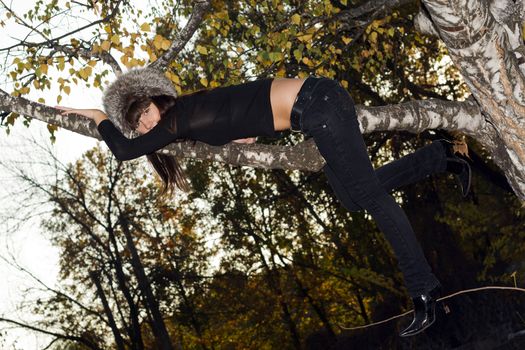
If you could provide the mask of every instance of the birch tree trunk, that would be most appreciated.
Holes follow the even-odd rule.
[[[523,2],[507,0],[423,0],[430,17],[420,12],[419,29],[424,32],[438,34],[448,49],[452,60],[461,73],[472,94],[486,123],[475,128],[473,136],[493,155],[492,159],[504,173],[515,193],[523,202],[525,198],[525,93],[524,67],[525,59],[521,24],[523,20]],[[471,123],[465,118],[464,123]]]

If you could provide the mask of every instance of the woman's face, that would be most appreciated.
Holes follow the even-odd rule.
[[[139,124],[136,130],[139,134],[144,134],[150,131],[154,127],[155,127],[160,120],[160,112],[156,105],[152,102],[142,113],[139,119]]]

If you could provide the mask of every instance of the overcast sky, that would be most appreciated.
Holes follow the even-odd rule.
[[[0,228],[0,256],[10,259],[11,254],[16,258],[17,262],[48,285],[53,286],[56,280],[58,256],[56,251],[42,234],[39,225],[39,217],[24,223],[24,225],[14,233],[7,229],[14,223],[4,222]],[[33,121],[28,129],[20,123],[15,126],[8,137],[2,129],[0,163],[10,162],[20,156],[19,147],[27,149],[31,146],[26,137],[31,136],[40,141],[45,146],[54,148],[56,156],[64,163],[73,161],[88,149],[96,145],[97,141],[65,130],[58,131],[56,135],[57,139],[56,143],[52,146],[48,136],[48,132],[44,123],[37,121]],[[13,319],[30,321],[32,316],[17,310],[17,305],[23,301],[23,293],[26,288],[38,285],[25,274],[10,266],[4,261],[0,259],[0,274],[2,278],[2,283],[0,289],[0,315]],[[26,331],[11,329],[7,335],[7,339],[0,337],[0,349],[42,349],[47,338]],[[27,186],[21,181],[16,181],[11,173],[0,167],[1,186],[0,193],[0,210],[7,215],[20,204],[16,195],[9,195],[12,190]],[[0,323],[0,329],[6,329],[6,323]],[[29,172],[32,166],[28,164],[24,169]]]

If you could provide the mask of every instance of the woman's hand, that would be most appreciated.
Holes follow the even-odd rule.
[[[234,140],[231,142],[240,143],[245,143],[250,144],[255,142],[256,140],[255,136],[250,138],[246,138]]]
[[[98,109],[78,109],[67,107],[66,107],[55,105],[54,107],[62,111],[59,113],[62,115],[66,115],[70,113],[73,113],[78,114],[93,120],[95,121],[97,125],[103,120],[108,118],[106,114],[102,111]]]

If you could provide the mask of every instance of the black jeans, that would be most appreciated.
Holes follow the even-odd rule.
[[[430,290],[440,282],[431,269],[416,238],[410,223],[404,211],[388,192],[420,180],[431,174],[446,172],[446,154],[443,145],[436,141],[419,149],[413,153],[375,169],[371,164],[364,139],[360,130],[353,100],[346,90],[336,81],[328,78],[321,78],[311,90],[311,98],[305,105],[299,120],[299,130],[309,137],[313,137],[320,153],[326,161],[323,170],[339,201],[350,211],[359,211],[364,208],[371,215],[394,250],[410,296],[414,297]],[[302,88],[299,94],[307,94]]]

